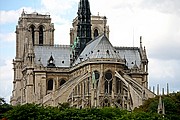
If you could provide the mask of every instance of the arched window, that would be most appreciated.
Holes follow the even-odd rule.
[[[62,86],[66,81],[63,79],[60,81],[60,86]]]
[[[41,26],[39,28],[39,45],[43,45],[43,28],[45,27]]]
[[[53,90],[53,80],[51,79],[49,80],[48,81],[47,86],[47,90]]]
[[[31,35],[32,41],[33,46],[35,43],[35,27],[36,26],[32,25],[31,24],[30,28]]]
[[[95,39],[98,35],[99,37],[99,33],[97,29],[95,29],[94,32],[94,37]]]
[[[112,77],[113,79],[112,72],[111,71],[107,71],[105,74],[105,81],[104,88],[104,92],[107,93],[111,94],[112,90],[112,79],[113,81]]]

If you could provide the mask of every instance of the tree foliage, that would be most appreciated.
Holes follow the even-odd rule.
[[[162,114],[157,114],[158,97],[145,101],[144,105],[143,105],[131,112],[117,108],[112,107],[98,108],[87,108],[81,109],[73,108],[67,103],[60,104],[56,107],[44,106],[43,105],[31,104],[20,105],[11,107],[11,109],[6,109],[5,113],[3,114],[4,118],[6,118],[9,120],[85,120],[83,119],[90,120],[179,120],[180,118],[179,114],[180,112],[180,93],[174,93],[167,96],[162,96],[162,99],[165,105],[165,116],[161,115]],[[1,106],[6,102],[2,102],[3,104],[0,104],[0,106]]]
[[[12,109],[12,106],[6,103],[6,101],[4,100],[5,99],[0,97],[0,119],[1,119],[4,113]]]
[[[162,102],[164,102],[165,110],[165,117],[172,120],[180,120],[180,92],[176,92],[178,93],[172,93],[168,95],[163,95],[162,98]],[[156,98],[151,98],[144,102],[144,104],[138,108],[135,109],[136,113],[138,111],[141,111],[153,113],[157,113],[157,108],[159,101],[159,96],[154,97]]]

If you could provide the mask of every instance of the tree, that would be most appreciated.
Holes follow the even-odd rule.
[[[3,117],[3,114],[8,111],[12,109],[12,106],[6,103],[6,101],[4,100],[5,99],[0,97],[0,119],[4,118]]]
[[[178,93],[172,93],[168,95],[163,95],[162,98],[163,103],[164,101],[165,111],[165,117],[169,119],[176,120],[180,119],[180,92],[176,92]],[[156,98],[151,98],[145,101],[143,105],[138,108],[137,108],[133,111],[139,112],[137,111],[141,111],[153,113],[157,113],[157,109],[159,100],[159,96],[154,97]]]

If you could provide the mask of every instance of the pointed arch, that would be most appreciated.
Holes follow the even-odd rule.
[[[112,92],[112,84],[113,76],[111,71],[109,70],[105,72],[105,75],[104,82],[105,80],[104,85],[104,93],[106,93],[111,94]]]
[[[94,36],[93,34],[94,38],[95,38],[99,36],[99,32],[97,28],[94,30]]]
[[[33,25],[32,24],[29,28],[31,33],[31,36],[33,47],[35,43],[35,26]]]
[[[39,27],[39,45],[43,45],[44,41],[44,27],[45,26],[41,25]]]
[[[47,90],[53,90],[53,79],[49,79],[47,83]]]

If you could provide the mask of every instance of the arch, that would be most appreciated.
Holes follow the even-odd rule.
[[[39,45],[43,45],[43,44],[44,40],[43,42],[44,38],[44,27],[45,26],[41,25],[39,27]]]
[[[94,36],[93,34],[94,38],[95,38],[99,36],[99,32],[97,28],[94,30]]]
[[[47,83],[47,90],[53,90],[53,79],[49,79]]]
[[[31,33],[31,36],[33,47],[35,43],[35,26],[33,25],[32,24],[29,28]]]
[[[60,84],[61,87],[66,81],[67,80],[61,79]]]
[[[104,93],[106,93],[111,94],[112,92],[112,84],[113,76],[111,71],[109,70],[105,72],[105,75],[104,82],[105,80],[104,85]]]
[[[109,69],[106,73],[105,71],[105,79],[107,80],[111,80],[112,78],[112,73]]]

